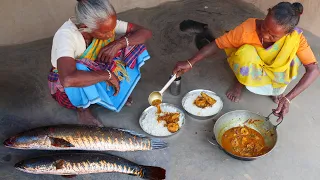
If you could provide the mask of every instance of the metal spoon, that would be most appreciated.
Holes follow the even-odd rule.
[[[161,100],[162,103],[162,101],[163,97],[162,99],[163,94],[172,83],[177,78],[176,74],[172,76],[172,77],[163,88],[159,91],[155,91],[150,94],[148,100],[149,104],[152,105],[152,102],[155,100]]]

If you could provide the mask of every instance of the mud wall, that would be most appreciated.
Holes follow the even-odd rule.
[[[59,27],[70,17],[74,14],[74,7],[76,3],[76,0],[1,0],[0,7],[0,45],[7,45],[18,44],[46,38],[52,36]],[[120,12],[139,7],[142,8],[146,8],[156,6],[162,3],[176,0],[110,0],[118,12]]]
[[[65,21],[74,14],[74,6],[77,0],[13,0],[2,0],[0,7],[0,45],[6,45],[19,44],[37,40],[53,36],[54,33],[62,24]],[[305,12],[302,17],[300,26],[316,35],[320,36],[320,0],[300,0],[303,4],[305,8]],[[140,8],[146,8],[156,6],[162,3],[170,1],[177,1],[175,0],[110,0],[113,4],[118,13],[120,12],[139,7]],[[243,0],[246,2],[251,3],[263,11],[266,12],[268,8],[281,1],[279,0]]]

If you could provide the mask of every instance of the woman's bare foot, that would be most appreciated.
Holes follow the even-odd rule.
[[[93,116],[91,112],[87,107],[87,109],[79,108],[78,110],[77,108],[77,113],[79,122],[82,124],[88,125],[92,125],[100,127],[101,127],[105,126]]]
[[[132,96],[130,96],[127,101],[125,105],[128,106],[132,106],[133,102],[133,100]]]
[[[278,104],[281,98],[282,99],[283,98],[283,94],[282,94],[278,96],[270,96],[274,103]]]
[[[233,102],[239,102],[243,87],[245,86],[236,80],[235,84],[227,91],[226,95],[228,98],[229,99]]]

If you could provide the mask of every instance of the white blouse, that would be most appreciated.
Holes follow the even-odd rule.
[[[86,49],[86,44],[84,39],[82,35],[76,26],[72,21],[70,18],[69,20],[62,25],[55,34],[53,40],[51,55],[51,60],[52,66],[56,68],[57,66],[57,60],[61,57],[70,57],[74,58],[80,56]],[[118,34],[125,34],[127,31],[128,23],[123,21],[117,20],[117,24],[115,29],[115,33]]]

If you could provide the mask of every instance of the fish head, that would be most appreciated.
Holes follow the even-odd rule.
[[[35,158],[31,159],[25,160],[19,162],[15,164],[15,168],[18,170],[28,173],[37,174],[50,174],[50,172],[52,172],[56,171],[55,160],[52,158]]]
[[[11,137],[4,141],[4,146],[6,147],[18,149],[37,149],[40,143],[43,146],[49,144],[47,145],[51,144],[50,140],[45,134],[28,132],[24,132]]]

